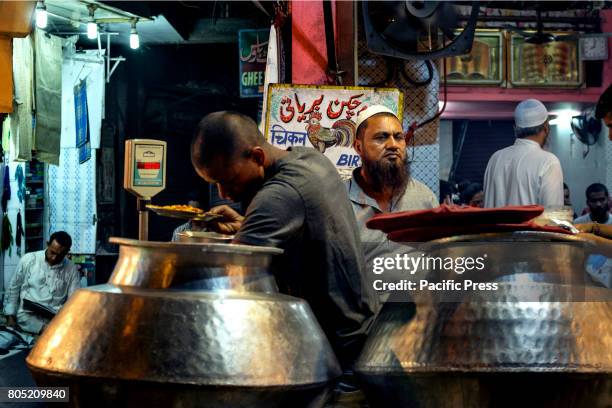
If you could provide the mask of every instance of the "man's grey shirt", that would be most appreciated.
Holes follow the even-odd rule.
[[[397,254],[401,254],[413,252],[413,248],[404,244],[389,241],[385,233],[379,230],[370,229],[366,227],[366,222],[375,215],[383,213],[376,201],[365,193],[357,181],[355,176],[362,168],[358,168],[353,171],[352,177],[344,182],[346,186],[356,218],[364,251],[366,267],[366,273],[369,284],[373,285],[374,280],[381,279],[387,282],[396,281],[400,279],[414,280],[415,276],[401,275],[393,276],[377,275],[373,273],[373,263],[375,258],[382,257],[393,257]],[[406,186],[405,191],[392,202],[390,212],[436,208],[439,204],[435,195],[427,186],[411,177]],[[381,296],[381,301],[385,300],[387,296]]]
[[[247,208],[244,221],[235,238],[240,243],[272,246],[284,249],[284,255],[279,257],[274,268],[281,291],[307,300],[343,364],[355,359],[365,338],[365,334],[377,307],[376,295],[366,283],[362,249],[356,221],[340,176],[330,160],[312,148],[297,147],[290,150],[287,156],[277,161],[266,171],[264,183]]]

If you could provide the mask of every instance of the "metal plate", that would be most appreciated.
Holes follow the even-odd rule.
[[[222,218],[224,217],[218,214],[214,214],[206,212],[197,213],[189,211],[174,210],[152,205],[148,205],[145,207],[154,212],[158,215],[166,217],[184,219],[191,219],[204,222],[208,222]]]

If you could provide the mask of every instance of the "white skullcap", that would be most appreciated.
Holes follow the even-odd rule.
[[[356,122],[356,129],[358,129],[361,124],[374,115],[382,113],[386,113],[390,114],[399,119],[394,111],[382,105],[373,105],[364,110],[358,114]]]
[[[535,99],[527,99],[518,104],[514,112],[515,125],[520,128],[526,128],[535,127],[541,125],[547,121],[549,114],[543,103]]]

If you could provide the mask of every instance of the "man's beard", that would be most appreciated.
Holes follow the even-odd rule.
[[[386,187],[392,188],[395,193],[404,191],[409,179],[409,167],[408,169],[406,158],[404,158],[400,161],[396,161],[382,160],[378,161],[363,157],[363,164],[366,171],[372,184],[371,186],[374,191],[381,192]]]

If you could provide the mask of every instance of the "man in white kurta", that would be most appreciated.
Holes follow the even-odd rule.
[[[548,112],[542,103],[534,99],[529,99],[520,103],[515,110],[515,131],[517,138],[513,145],[495,152],[489,161],[485,172],[484,183],[484,206],[489,208],[516,205],[541,205],[545,207],[554,207],[563,206],[564,202],[563,185],[563,174],[559,159],[553,154],[542,149],[548,139],[550,130],[548,122]]]
[[[74,263],[65,258],[71,247],[71,238],[67,233],[60,231],[51,235],[47,248],[40,251],[28,253],[22,257],[12,278],[5,296],[4,307],[4,313],[7,318],[7,326],[29,334],[39,334],[48,322],[48,319],[24,308],[24,298],[37,303],[57,312],[71,294],[80,287],[80,275]]]

